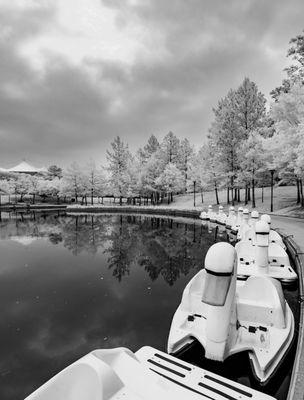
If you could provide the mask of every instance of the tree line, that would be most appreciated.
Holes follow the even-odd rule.
[[[26,194],[32,194],[34,202],[35,195],[62,197],[71,197],[77,201],[86,202],[90,199],[112,196],[118,198],[121,204],[123,197],[130,203],[149,201],[153,204],[172,201],[174,194],[191,192],[195,189],[201,192],[202,202],[204,192],[214,190],[216,203],[219,203],[218,190],[226,189],[227,196],[227,204],[240,200],[240,189],[245,189],[245,203],[251,201],[254,208],[256,187],[270,186],[270,171],[275,171],[275,181],[284,184],[295,184],[297,191],[297,201],[304,206],[303,186],[304,152],[304,34],[291,39],[287,55],[293,62],[285,71],[286,77],[281,84],[271,92],[272,102],[267,111],[265,95],[258,89],[257,84],[246,77],[237,88],[231,90],[221,99],[213,110],[213,119],[206,140],[200,148],[196,149],[187,138],[179,138],[171,131],[159,140],[155,135],[151,135],[145,145],[132,154],[128,145],[118,136],[114,139],[106,153],[107,159],[107,166],[97,166],[92,160],[85,165],[73,163],[63,171],[53,165],[46,176],[30,176],[21,174],[1,178],[0,183],[0,190],[5,193],[18,195],[22,198]]]

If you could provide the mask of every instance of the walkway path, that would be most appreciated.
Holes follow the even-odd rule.
[[[304,251],[304,219],[300,219],[298,218],[281,216],[275,215],[271,215],[272,220],[272,224],[274,228],[278,228],[282,230],[285,234],[289,235],[293,235],[295,241],[301,249],[302,250]]]

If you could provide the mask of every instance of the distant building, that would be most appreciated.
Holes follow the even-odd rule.
[[[2,168],[0,168],[0,173],[20,173],[32,175],[41,174],[43,174],[47,172],[47,170],[45,167],[41,168],[37,168],[24,161],[13,167],[8,169]]]

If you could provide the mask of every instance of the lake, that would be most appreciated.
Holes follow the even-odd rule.
[[[165,351],[172,317],[180,301],[183,290],[188,281],[202,268],[206,252],[215,241],[227,240],[226,234],[198,220],[110,214],[68,216],[64,212],[32,213],[1,213],[0,226],[0,297],[2,313],[0,324],[0,396],[1,400],[22,399],[55,374],[74,361],[94,349],[125,346],[134,351],[144,345],[150,345]],[[293,305],[297,309],[297,289],[288,289],[286,293]],[[248,357],[243,356],[233,362],[247,362]],[[273,393],[278,391],[277,385],[269,391]],[[242,368],[241,379],[245,378]],[[244,382],[250,384],[250,377]],[[286,368],[290,368],[290,360]]]

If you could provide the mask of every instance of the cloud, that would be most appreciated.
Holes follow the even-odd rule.
[[[212,109],[231,87],[237,87],[246,75],[254,80],[266,95],[282,80],[288,41],[302,30],[303,1],[297,0],[287,3],[282,0],[265,2],[242,0],[223,1],[199,0],[165,2],[160,0],[146,1],[110,1],[92,2],[89,8],[84,1],[76,2],[69,18],[70,2],[33,1],[25,8],[20,1],[14,5],[7,1],[0,1],[0,138],[0,156],[4,166],[11,166],[24,157],[35,163],[47,165],[56,162],[64,166],[74,160],[83,161],[93,157],[98,162],[104,161],[105,152],[114,136],[119,135],[130,144],[132,150],[143,144],[151,133],[161,137],[171,130],[181,137],[187,137],[198,146],[203,142],[212,118]]]

